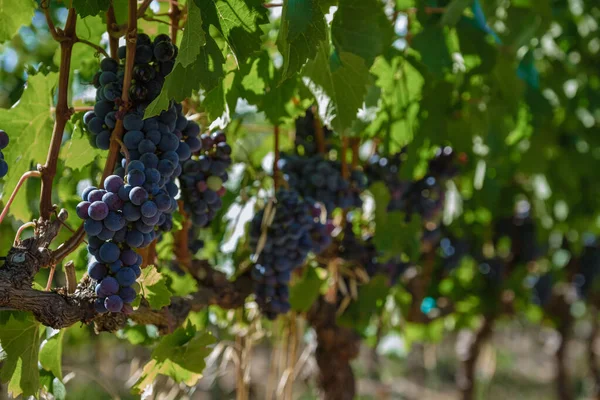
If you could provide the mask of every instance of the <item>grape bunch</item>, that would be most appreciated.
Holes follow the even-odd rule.
[[[6,132],[2,130],[0,130],[0,178],[3,178],[8,172],[8,164],[4,159],[4,155],[1,150],[2,150],[6,148],[9,142],[9,138]]]
[[[373,277],[378,274],[385,275],[388,279],[388,284],[394,285],[409,266],[409,264],[397,258],[392,258],[385,261],[380,260],[382,254],[379,253],[373,243],[373,238],[370,236],[363,238],[357,237],[353,230],[352,224],[348,223],[344,228],[342,237],[338,245],[338,254],[340,258],[352,264],[356,264],[362,267],[369,277]]]
[[[95,310],[99,313],[113,312],[117,313],[122,311],[127,313],[132,311],[130,304],[135,300],[138,290],[136,280],[141,274],[140,266],[143,258],[127,246],[121,248],[114,243],[110,242],[105,242],[100,247],[95,257],[92,257],[88,265],[88,275],[97,282],[95,289],[97,297],[94,304]]]
[[[367,187],[367,180],[364,174],[358,170],[352,171],[348,180],[344,179],[341,173],[341,163],[337,161],[326,160],[319,154],[307,157],[283,153],[278,165],[290,187],[297,191],[305,198],[309,198],[324,204],[330,215],[335,208],[353,208],[362,206],[360,195]]]
[[[316,126],[317,120],[311,108],[306,110],[305,116],[297,118],[295,121],[295,149],[297,154],[308,157],[318,153]],[[325,142],[325,150],[326,152],[330,151],[332,147],[330,142],[333,136],[333,132],[325,126],[323,126],[323,138]]]
[[[313,216],[313,205],[303,200],[297,192],[288,190],[279,190],[276,195],[276,201],[272,206],[262,210],[256,214],[250,224],[250,245],[254,253],[258,256],[251,274],[255,284],[255,292],[258,304],[268,318],[273,319],[279,314],[288,312],[290,308],[289,299],[289,283],[293,270],[303,264],[309,252],[320,250],[320,244],[313,242],[311,234],[321,223]]]
[[[196,156],[182,163],[182,173],[179,178],[185,209],[195,227],[206,227],[213,219],[222,206],[221,197],[225,196],[226,190],[222,184],[228,180],[227,168],[231,165],[231,147],[227,144],[225,132],[218,131],[211,134],[202,134],[199,143],[195,148],[194,152]]]
[[[178,50],[168,35],[158,35],[153,42],[148,35],[138,34],[136,45],[135,60],[133,71],[133,79],[128,93],[132,104],[132,109],[136,109],[142,114],[147,105],[158,96],[162,88],[166,76],[172,71]],[[121,98],[124,76],[124,63],[111,58],[104,58],[100,64],[101,70],[94,76],[93,83],[96,89],[96,103],[93,111],[87,112],[84,116],[83,121],[86,126],[92,146],[105,150],[109,149],[111,133],[115,127],[118,119],[123,118],[118,109],[122,102]],[[119,58],[124,61],[127,47],[123,46],[118,49]],[[129,117],[133,123],[137,123],[137,117]]]
[[[371,158],[365,170],[370,183],[380,181],[386,184],[390,191],[391,197],[388,207],[388,211],[402,211],[406,213],[406,218],[410,219],[412,214],[418,214],[425,220],[430,220],[440,215],[444,205],[445,197],[445,182],[453,177],[459,172],[455,164],[455,153],[451,147],[446,146],[437,150],[433,159],[429,162],[427,172],[424,177],[415,181],[402,181],[398,175],[405,152],[404,150],[389,157],[381,157],[376,155]]]

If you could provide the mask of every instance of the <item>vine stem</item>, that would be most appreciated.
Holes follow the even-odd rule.
[[[119,39],[111,34],[114,26],[116,26],[116,18],[112,1],[106,13],[106,22],[109,41],[110,56],[114,59],[118,59],[118,47]]]
[[[177,36],[179,27],[179,19],[181,12],[179,8],[177,0],[172,0],[170,4],[169,11],[168,10],[170,21],[171,21],[170,28],[170,34],[173,44],[176,44],[177,40]]]
[[[325,142],[324,129],[322,124],[315,109],[313,109],[314,123],[315,134],[316,134],[317,149],[320,154],[324,154],[326,150]]]
[[[275,124],[274,129],[274,153],[273,170],[273,174],[274,186],[276,192],[279,187],[279,173],[278,164],[280,157],[279,131],[279,126]]]
[[[349,175],[349,170],[347,162],[347,154],[348,144],[349,140],[348,137],[343,137],[342,142],[341,157],[341,170],[343,179],[346,180],[349,178],[350,174]]]
[[[14,200],[19,190],[28,178],[35,177],[41,177],[41,173],[38,171],[28,171],[22,175],[13,191],[0,215],[0,224],[2,223],[10,208],[10,207]]]
[[[266,8],[273,8],[282,7],[283,5],[283,3],[266,3],[262,5]]]
[[[152,1],[153,0],[144,0],[137,11],[137,18],[142,18],[150,5]]]
[[[59,155],[60,148],[65,127],[72,114],[72,110],[68,107],[68,98],[69,80],[72,50],[76,39],[75,30],[77,17],[74,9],[70,7],[68,14],[64,30],[60,34],[56,32],[59,37],[61,59],[58,84],[57,89],[57,96],[56,117],[51,142],[48,153],[46,163],[38,168],[42,174],[41,192],[40,199],[40,218],[43,220],[49,220],[53,209],[52,200],[52,186],[56,171]],[[45,12],[48,25],[50,30],[55,29],[48,9],[46,7]]]
[[[126,37],[126,60],[122,94],[121,98],[123,102],[119,112],[122,116],[129,107],[129,90],[132,79],[132,74],[135,58],[137,35],[137,2],[134,0],[128,0],[128,25]],[[103,173],[101,183],[101,187],[103,187],[104,181],[107,177],[113,173],[118,158],[120,147],[120,142],[124,132],[123,121],[121,118],[117,120],[115,128],[112,133],[108,157]]]
[[[463,355],[459,354],[459,356],[463,362],[461,374],[459,376],[458,385],[461,392],[461,396],[462,400],[473,400],[475,396],[476,365],[483,345],[490,337],[493,332],[493,327],[495,319],[493,315],[484,316],[482,324],[478,331],[473,334],[474,338]]]
[[[358,167],[360,159],[359,157],[359,153],[360,139],[356,138],[355,137],[352,141],[352,146],[351,144],[352,150],[352,170],[354,170]]]

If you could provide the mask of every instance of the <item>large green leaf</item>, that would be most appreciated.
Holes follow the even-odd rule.
[[[9,165],[9,172],[5,179],[3,196],[9,196],[12,192],[23,173],[32,169],[39,163],[43,164],[45,162],[52,134],[53,124],[53,117],[51,112],[52,102],[52,89],[55,84],[57,75],[52,73],[45,76],[41,74],[29,77],[26,88],[19,102],[11,109],[0,109],[0,125],[9,135],[11,142],[3,151],[6,160]],[[11,207],[11,214],[16,218],[22,220],[31,220],[32,212],[27,206],[24,191],[20,191]]]
[[[327,25],[324,14],[319,5],[317,0],[291,0],[284,2],[283,7],[281,25],[278,38],[278,48],[284,59],[283,72],[283,78],[286,79],[298,72],[309,59],[314,59],[317,53],[319,47],[324,45],[327,38]]]
[[[41,366],[46,370],[51,372],[56,377],[62,380],[62,355],[64,330],[61,330],[43,342],[40,352],[39,359]]]
[[[376,227],[374,239],[374,243],[378,250],[391,257],[396,256],[400,256],[404,253],[407,253],[410,259],[416,259],[419,253],[420,249],[421,229],[422,231],[421,218],[417,215],[412,215],[410,221],[407,221],[404,213],[398,211],[390,212],[387,209],[391,197],[388,189],[383,182],[377,182],[371,186],[370,190],[374,197],[376,206],[375,213],[375,219]]]
[[[0,375],[1,380],[8,383],[8,391],[11,396],[16,397],[22,394],[24,396],[35,396],[38,391],[40,383],[39,378],[38,361],[38,357],[40,345],[40,325],[31,315],[27,315],[20,319],[10,314],[8,321],[0,326],[0,344],[4,353],[4,358]]]
[[[72,0],[72,4],[73,6],[81,17],[94,16],[107,11],[110,5],[110,0]]]
[[[179,47],[179,51],[177,56],[176,63],[180,63],[184,67],[185,67],[194,62],[199,54],[201,49],[206,43],[206,39],[205,34],[202,28],[202,17],[199,9],[195,2],[189,1],[187,5],[188,10],[187,19],[181,43]]]
[[[391,44],[394,33],[391,25],[383,10],[383,3],[378,0],[342,0],[335,14],[332,24],[332,39],[338,53],[342,54],[348,52],[363,58],[369,68],[376,57],[384,52]]]
[[[159,374],[169,376],[177,382],[182,382],[190,386],[194,385],[202,376],[201,374],[205,367],[205,363],[204,359],[209,355],[212,350],[209,346],[215,342],[214,336],[207,332],[197,332],[193,325],[189,322],[185,327],[181,327],[171,334],[164,337],[152,353],[152,359],[144,368],[141,376],[134,387],[134,391],[140,392],[153,383]]]
[[[339,324],[353,329],[359,332],[364,332],[367,328],[371,320],[381,309],[385,303],[385,299],[389,291],[389,287],[387,284],[387,277],[381,275],[377,275],[367,284],[359,288],[358,295],[358,301],[353,301],[342,315],[338,319]]]
[[[292,309],[302,312],[307,312],[319,296],[321,286],[323,281],[319,276],[314,268],[308,267],[301,279],[292,286],[290,290],[290,302]]]
[[[328,46],[322,46],[319,50],[316,58],[308,63],[303,70],[303,74],[312,81],[309,86],[317,99],[327,102],[327,110],[329,118],[334,129],[343,134],[349,129],[357,118],[357,112],[364,102],[370,77],[368,68],[363,58],[347,52],[329,54]]]
[[[0,43],[4,42],[12,38],[18,31],[21,26],[30,24],[32,18],[33,18],[36,7],[36,3],[31,0],[4,0],[0,2]]]
[[[446,43],[446,37],[442,27],[434,26],[427,26],[414,37],[412,47],[420,53],[422,63],[426,65],[431,72],[438,75],[442,74],[452,66],[452,61],[448,47]]]
[[[442,18],[441,23],[444,25],[454,26],[459,20],[465,9],[470,6],[473,2],[473,0],[454,0],[447,6]]]
[[[75,122],[74,131],[69,141],[61,148],[60,157],[65,163],[65,167],[77,170],[79,170],[95,162],[98,157],[102,163],[107,157],[107,152],[103,150],[91,146],[88,136],[82,129],[82,122],[80,119]]]
[[[159,309],[170,304],[170,301],[172,293],[168,289],[166,285],[165,279],[158,271],[154,265],[146,267],[142,272],[142,274],[138,281],[141,287],[141,293],[153,309]]]
[[[268,11],[263,5],[263,0],[194,0],[197,5],[201,10],[203,20],[205,25],[204,30],[208,33],[208,27],[212,26],[223,36],[232,52],[240,62],[249,58],[251,55],[259,50],[262,44],[261,36],[262,32],[260,25],[268,23]]]

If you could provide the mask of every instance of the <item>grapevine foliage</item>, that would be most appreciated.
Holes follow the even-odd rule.
[[[266,397],[313,396],[314,385],[296,379],[310,349],[300,338],[310,329],[320,392],[327,399],[361,397],[354,386],[364,371],[351,368],[362,344],[391,343],[386,335],[400,336],[404,343],[444,342],[468,331],[474,337],[455,346],[457,387],[465,400],[478,393],[475,367],[483,345],[499,332],[497,322],[519,319],[519,326],[539,325],[557,330],[553,364],[556,383],[539,389],[556,388],[560,398],[594,397],[600,384],[597,355],[592,350],[586,360],[590,373],[569,369],[571,340],[586,340],[590,350],[599,336],[600,290],[600,192],[597,185],[599,100],[597,70],[600,41],[596,2],[508,2],[340,0],[336,2],[232,0],[165,2],[107,1],[39,2],[8,0],[0,9],[0,304],[0,388],[13,397],[67,398],[61,360],[64,351],[86,346],[85,370],[110,380],[111,398],[136,394],[186,398],[203,389],[213,369],[204,372],[205,358],[225,366],[230,355],[239,356],[237,397],[247,398],[247,362],[253,343],[290,349],[279,385],[273,385],[273,370],[264,389]],[[133,384],[111,360],[130,358],[124,342],[153,348],[134,355],[144,361]],[[89,398],[88,385],[68,384],[68,397]],[[69,354],[70,369],[75,372],[81,360]],[[108,360],[97,371],[90,358]],[[261,382],[252,381],[252,389],[262,394]]]

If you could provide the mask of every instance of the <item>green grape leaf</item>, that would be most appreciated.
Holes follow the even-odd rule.
[[[117,24],[121,25],[127,23],[128,13],[128,0],[112,0],[113,8],[115,12],[115,16]]]
[[[345,0],[340,2],[339,7],[335,14],[332,24],[332,40],[339,55],[348,52],[363,58],[369,68],[372,65],[376,57],[381,54],[391,45],[394,33],[393,28],[383,10],[383,3],[378,0]]]
[[[33,396],[37,394],[40,385],[38,363],[38,357],[40,345],[40,325],[33,316],[28,314],[21,319],[11,314],[6,322],[0,328],[0,344],[5,355],[0,373],[0,379],[4,382],[8,382],[8,392],[12,397],[16,397],[22,394],[24,397]]]
[[[51,372],[56,377],[62,380],[62,354],[64,330],[61,330],[43,342],[40,352],[39,359],[41,366],[46,370]]]
[[[166,286],[165,278],[159,273],[155,266],[151,265],[142,270],[142,274],[138,281],[141,287],[141,293],[153,309],[159,309],[170,304],[170,301],[172,294]]]
[[[307,312],[319,296],[321,286],[323,281],[314,268],[308,267],[306,270],[300,281],[296,282],[290,289],[290,302],[292,309],[301,312]]]
[[[245,60],[260,49],[262,42],[261,37],[263,33],[259,25],[268,24],[268,11],[263,5],[263,0],[194,0],[197,5],[201,10],[202,16],[205,25],[203,30],[208,32],[207,26],[213,26],[224,38],[237,60]]]
[[[205,367],[205,359],[212,351],[211,345],[215,343],[215,338],[208,332],[197,332],[193,325],[189,322],[185,327],[181,327],[171,334],[163,337],[152,353],[152,359],[143,369],[141,376],[134,387],[134,391],[140,392],[153,383],[159,374],[169,376],[177,382],[182,382],[190,386],[194,385],[202,376],[202,372]]]
[[[27,85],[18,104],[10,109],[0,109],[0,125],[10,138],[10,143],[3,151],[5,159],[9,166],[9,171],[4,180],[3,195],[10,195],[23,173],[35,168],[36,164],[45,162],[52,134],[53,124],[53,117],[51,112],[52,102],[52,90],[58,74],[52,73],[45,76],[41,74],[29,76]],[[24,221],[31,220],[32,215],[25,197],[25,191],[21,190],[18,194],[10,209],[11,214],[16,218]]]
[[[35,12],[36,4],[33,0],[9,0],[0,2],[0,43],[4,42],[12,38],[18,31],[21,26],[30,24]]]
[[[433,74],[440,75],[444,73],[444,71],[452,66],[452,61],[448,47],[446,43],[446,38],[442,27],[434,26],[427,26],[413,38],[413,43],[412,47],[420,53],[421,57],[421,61]]]
[[[470,6],[473,2],[473,0],[452,0],[446,8],[441,20],[442,25],[454,26],[458,22],[462,15],[465,9]]]
[[[290,0],[283,3],[282,20],[277,42],[278,48],[284,59],[283,70],[283,79],[286,79],[297,73],[303,66],[307,60],[315,58],[319,47],[324,45],[327,38],[327,25],[323,11],[320,8],[318,0]]]
[[[329,117],[325,118],[325,122],[329,122],[341,134],[351,127],[357,116],[358,109],[362,106],[366,95],[370,77],[368,68],[363,58],[347,52],[339,54],[335,52],[330,56],[328,47],[324,46],[319,49],[317,57],[313,60],[309,61],[303,70],[303,74],[311,80],[309,87],[317,99],[326,100]]]
[[[393,212],[388,212],[387,207],[391,198],[388,188],[381,182],[377,182],[369,188],[374,197],[376,209],[375,210],[375,219],[376,227],[373,241],[378,250],[382,252],[388,257],[399,256],[406,252],[410,259],[414,259],[419,254],[420,248],[420,242],[422,226],[420,217],[414,214],[407,223],[405,214],[397,211]]]
[[[110,0],[72,0],[72,5],[75,9],[80,17],[94,16],[107,11],[110,5]]]
[[[268,53],[265,51],[257,58],[242,66],[240,73],[236,75],[233,85],[236,90],[232,91],[230,95],[243,97],[251,104],[255,105],[264,112],[268,120],[274,124],[281,124],[284,117],[289,117],[289,113],[286,107],[290,101],[295,92],[297,83],[297,79],[289,79],[280,84],[282,78],[281,69],[276,69],[273,64]]]
[[[193,90],[199,88],[201,71],[200,68],[199,57],[195,62],[184,68],[181,63],[177,64],[171,73],[167,76],[161,92],[148,106],[144,114],[144,118],[149,118],[160,114],[160,112],[168,108],[170,100],[181,101],[191,95]]]
[[[195,2],[191,1],[187,2],[188,9],[187,20],[183,34],[182,40],[179,47],[179,51],[175,62],[178,63],[185,67],[196,61],[201,49],[206,43],[206,39],[205,34],[202,28],[202,17],[199,9]]]
[[[352,301],[344,313],[338,319],[338,323],[342,326],[350,328],[359,332],[364,332],[369,325],[371,318],[379,313],[383,306],[389,290],[386,277],[382,275],[377,275],[366,284],[360,287],[358,291],[358,297],[359,301]]]
[[[98,158],[102,164],[107,157],[107,152],[105,151],[91,146],[87,135],[82,128],[82,121],[76,121],[74,130],[70,140],[61,148],[60,158],[65,161],[65,167],[76,170],[80,170],[95,162]]]

